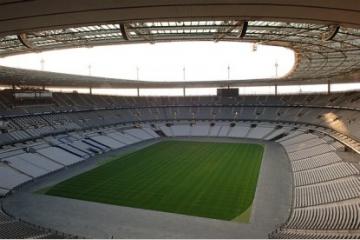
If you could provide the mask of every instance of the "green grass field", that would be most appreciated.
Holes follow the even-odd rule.
[[[251,206],[254,196],[263,153],[263,146],[255,144],[222,143],[178,141],[161,142],[121,157],[56,185],[45,192],[50,195],[139,208],[226,220],[234,220],[244,212],[249,215],[248,210]]]

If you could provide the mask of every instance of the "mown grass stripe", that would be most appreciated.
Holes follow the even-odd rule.
[[[153,145],[133,153],[118,158],[94,169],[65,181],[49,189],[46,194],[58,196],[119,205],[177,213],[205,217],[228,220],[234,219],[250,207],[254,197],[263,151],[263,146],[255,144],[218,143],[208,142],[172,141],[165,141]]]

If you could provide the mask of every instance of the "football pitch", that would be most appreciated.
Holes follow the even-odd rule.
[[[113,160],[94,169],[60,183],[47,190],[46,194],[50,195],[138,208],[189,215],[226,220],[234,220],[244,213],[248,219],[255,192],[263,154],[263,146],[256,144],[203,142],[170,140],[160,142],[145,148]]]

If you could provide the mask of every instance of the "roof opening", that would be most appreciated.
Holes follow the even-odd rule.
[[[205,81],[254,79],[279,78],[286,76],[293,68],[295,61],[294,51],[288,48],[241,42],[204,42],[173,42],[150,44],[128,44],[59,50],[11,56],[0,59],[0,65],[28,69],[83,75],[149,81]]]

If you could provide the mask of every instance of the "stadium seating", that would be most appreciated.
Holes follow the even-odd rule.
[[[360,188],[359,169],[350,163],[343,161],[336,153],[336,148],[329,144],[324,143],[326,139],[330,141],[329,136],[323,139],[313,134],[302,133],[278,142],[280,142],[288,153],[294,176],[294,184],[293,207],[289,220],[282,226],[269,236],[276,238],[339,238],[345,237],[350,238],[355,238],[359,236],[360,220]]]
[[[224,131],[224,135],[223,133],[222,136],[236,137],[243,138],[247,136],[247,135],[250,130],[250,126],[235,126],[234,128],[233,126],[227,134],[227,131]]]
[[[191,129],[191,131],[190,135],[193,136],[203,136],[201,137],[209,136],[210,125],[208,123],[204,124],[200,123],[198,124],[192,125],[190,131]]]
[[[273,131],[274,127],[275,126],[270,127],[266,126],[258,126],[249,130],[249,132],[247,136],[248,138],[261,139],[262,139],[267,135]]]
[[[360,188],[359,167],[355,164],[344,160],[339,153],[349,148],[360,154],[360,145],[357,140],[360,136],[357,120],[349,121],[351,116],[358,111],[357,106],[349,99],[338,106],[328,102],[326,96],[319,96],[313,99],[310,107],[301,98],[286,96],[281,98],[269,97],[262,99],[260,107],[256,97],[243,97],[242,101],[237,98],[197,97],[161,97],[150,100],[143,97],[127,97],[93,96],[78,94],[54,93],[55,104],[29,110],[25,107],[17,111],[4,108],[3,116],[4,126],[0,134],[0,196],[5,196],[30,181],[82,162],[95,155],[159,137],[157,131],[168,137],[217,137],[248,138],[275,141],[282,145],[288,154],[292,169],[294,190],[292,211],[288,221],[271,234],[270,237],[284,238],[289,237],[358,237],[360,225]],[[42,232],[32,232],[20,224],[15,226],[10,221],[8,228],[19,232],[19,236],[39,236]],[[335,109],[343,122],[342,127],[325,121],[324,114]],[[300,111],[306,113],[306,118],[296,114]],[[9,236],[7,231],[0,231],[1,236]],[[341,120],[331,119],[336,122]]]
[[[0,238],[3,239],[17,238],[26,239],[32,238],[35,239],[43,238],[54,239],[70,238],[74,238],[77,236],[72,236],[48,229],[37,227],[24,222],[19,221],[9,216],[0,210]]]

